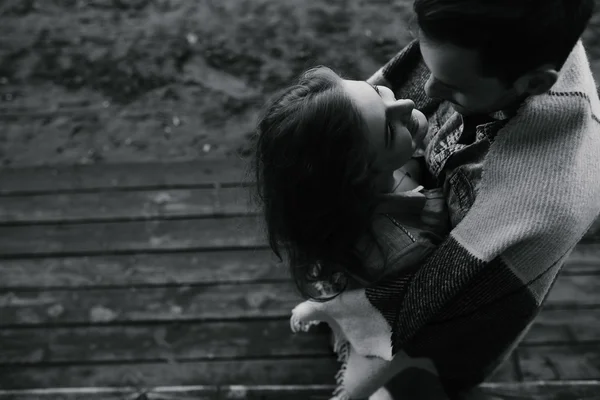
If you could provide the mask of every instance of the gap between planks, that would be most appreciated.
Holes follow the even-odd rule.
[[[301,300],[292,282],[281,282],[203,285],[199,286],[188,285],[154,288],[104,289],[62,290],[47,290],[22,292],[14,291],[4,292],[0,297],[0,325],[6,327],[24,325],[34,326],[40,324],[99,323],[103,322],[201,320],[231,319],[286,316]],[[585,276],[561,276],[550,292],[543,313],[560,310],[571,310],[571,314],[578,310],[597,310],[600,306],[600,276],[595,276],[593,280]],[[574,299],[574,293],[579,294]]]
[[[233,158],[223,158],[163,163],[159,162],[121,163],[115,164],[62,165],[5,168],[0,171],[0,195],[52,194],[91,191],[158,189],[193,187],[209,187],[231,185],[249,184],[247,159]]]

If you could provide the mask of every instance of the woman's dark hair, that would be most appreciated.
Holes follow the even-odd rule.
[[[296,286],[304,297],[315,298],[312,283],[327,282],[338,286],[352,275],[359,276],[365,259],[365,248],[359,250],[359,243],[366,235],[375,239],[372,224],[377,193],[373,178],[372,158],[365,132],[367,127],[349,96],[343,90],[342,79],[329,68],[317,67],[304,73],[296,84],[286,89],[268,104],[257,127],[254,167],[258,199],[264,214],[269,244],[274,253],[281,259],[282,249],[287,257]]]
[[[594,0],[415,0],[414,7],[418,26],[427,39],[435,43],[447,43],[477,51],[480,57],[483,76],[496,76],[509,85],[524,74],[547,63],[554,65],[557,69],[561,68],[588,24],[594,10]]]

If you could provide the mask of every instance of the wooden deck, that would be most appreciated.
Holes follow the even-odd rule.
[[[308,334],[291,334],[288,321],[289,312],[299,300],[286,278],[286,269],[269,255],[257,216],[252,211],[243,187],[242,162],[225,161],[165,164],[95,165],[74,167],[7,169],[0,172],[0,399],[324,399],[330,394],[337,365],[327,343],[327,331],[319,328]],[[534,327],[506,365],[483,388],[506,400],[523,398],[551,400],[600,399],[600,241],[598,236],[578,245],[564,269]]]

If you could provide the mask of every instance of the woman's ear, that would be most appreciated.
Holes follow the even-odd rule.
[[[555,68],[548,64],[546,64],[518,78],[513,85],[518,95],[538,95],[547,92],[556,82],[558,78],[558,73]]]

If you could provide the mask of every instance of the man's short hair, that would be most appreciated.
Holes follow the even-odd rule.
[[[509,84],[524,74],[547,63],[552,64],[557,70],[561,68],[588,24],[594,9],[594,0],[415,0],[414,7],[418,26],[422,34],[434,43],[449,44],[477,51],[480,57],[483,75],[497,77]]]

